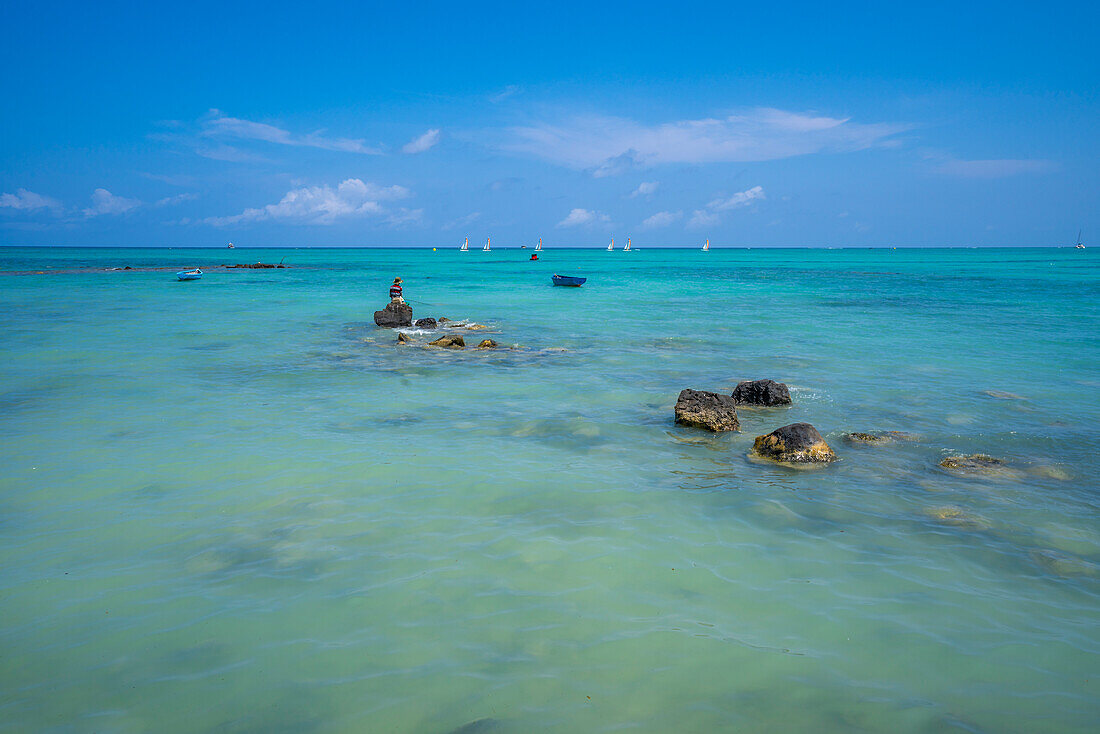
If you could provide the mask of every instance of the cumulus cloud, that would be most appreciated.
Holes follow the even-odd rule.
[[[60,213],[63,208],[61,202],[50,197],[38,194],[19,187],[15,194],[7,193],[0,194],[0,208],[30,212],[42,210],[48,210],[55,213]]]
[[[381,153],[380,149],[366,145],[366,140],[326,136],[326,131],[322,129],[303,135],[294,133],[272,125],[224,115],[220,110],[212,109],[201,122],[202,134],[207,137],[224,139],[229,138],[266,142],[272,144],[315,148],[328,150],[376,155]]]
[[[645,219],[641,225],[643,229],[649,229],[665,227],[680,219],[683,215],[682,211],[671,212],[669,211],[661,211]]]
[[[702,209],[693,210],[692,216],[687,223],[687,227],[693,229],[704,229],[718,224],[720,220],[719,214]]]
[[[653,182],[644,182],[639,185],[637,189],[630,194],[630,198],[635,198],[641,196],[650,196],[655,193],[658,188],[659,183],[655,181]]]
[[[328,225],[349,217],[388,214],[380,202],[406,198],[411,194],[406,188],[399,186],[384,187],[357,179],[347,179],[334,188],[330,186],[314,186],[297,188],[287,192],[279,202],[259,208],[250,208],[237,215],[206,218],[205,223],[217,226],[223,226],[267,220],[275,220],[295,223]]]
[[[408,154],[412,154],[424,152],[435,146],[439,142],[441,131],[438,129],[429,129],[423,134],[403,146],[402,151]]]
[[[82,210],[85,217],[123,214],[142,205],[140,200],[127,198],[115,195],[103,188],[96,188],[92,195],[92,205]]]
[[[558,227],[571,227],[586,226],[609,221],[609,217],[596,211],[579,208],[573,208],[565,218],[556,225]]]
[[[977,160],[958,160],[950,159],[936,166],[936,171],[943,174],[968,178],[997,178],[1029,173],[1046,173],[1057,169],[1057,165],[1053,161],[1037,159],[999,159]]]
[[[847,118],[838,118],[766,108],[757,108],[724,117],[646,124],[623,118],[599,116],[575,117],[558,124],[542,123],[510,128],[502,148],[512,152],[528,154],[562,165],[578,169],[592,169],[595,176],[612,175],[634,168],[669,163],[694,163],[766,161],[823,152],[847,152],[894,144],[893,136],[910,129],[910,125],[894,123],[856,123]]]

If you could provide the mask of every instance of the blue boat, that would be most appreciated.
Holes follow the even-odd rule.
[[[202,273],[201,269],[192,269],[194,270],[181,271],[177,273],[177,276],[180,281],[191,280],[196,280],[201,278],[203,273]]]
[[[554,274],[552,277],[553,286],[565,286],[578,287],[585,283],[587,279],[583,277],[565,276]]]

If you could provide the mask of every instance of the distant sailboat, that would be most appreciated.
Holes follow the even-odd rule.
[[[702,251],[707,252],[708,252],[710,248],[709,243],[709,239],[707,239],[706,242],[702,248]]]
[[[1081,240],[1081,230],[1079,230],[1079,234],[1075,245],[1075,249],[1086,249]]]
[[[632,250],[631,249],[631,241],[629,237],[626,245],[623,249],[624,252]]]
[[[234,249],[234,244],[231,242],[229,242],[227,246],[228,249]]]
[[[610,252],[614,250],[614,242],[613,237],[612,237],[610,242],[606,249]]]
[[[491,248],[490,242],[490,238],[487,238],[487,239],[486,243],[482,249],[485,252],[489,252]]]
[[[539,241],[535,248],[534,247],[535,251],[542,251],[543,247],[542,246],[542,240],[543,239],[539,238]]]
[[[463,244],[460,248],[461,251],[468,251],[469,249],[468,241],[468,237],[466,237]]]

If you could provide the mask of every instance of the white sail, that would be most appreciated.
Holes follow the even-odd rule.
[[[482,250],[486,252],[490,251],[491,247],[490,242],[490,238],[487,238],[487,240],[485,245]]]
[[[629,237],[626,245],[623,249],[624,253],[626,251],[630,251],[631,249],[631,240]]]
[[[535,248],[536,251],[540,251],[543,249],[542,246],[542,239],[540,238],[539,237],[539,241]]]
[[[469,248],[468,243],[468,237],[466,237],[463,244],[460,248],[460,250],[464,251],[468,251]]]
[[[613,251],[614,247],[614,243],[613,236],[607,248],[607,251]]]
[[[702,248],[702,251],[707,252],[705,251],[709,251],[709,239],[707,239],[706,242]]]

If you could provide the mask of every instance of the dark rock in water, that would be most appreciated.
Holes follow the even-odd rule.
[[[490,339],[486,339],[478,344],[478,348],[486,349],[487,348],[495,348],[499,345],[496,342]]]
[[[426,317],[415,321],[415,326],[419,328],[434,329],[437,325],[436,319],[430,317]]]
[[[892,443],[896,441],[911,441],[916,439],[912,434],[899,431],[876,431],[871,433],[861,432],[853,432],[844,434],[844,439],[850,443],[861,445],[884,445]]]
[[[374,312],[374,322],[379,326],[392,328],[412,325],[412,308],[407,303],[395,302],[390,302],[383,310]]]
[[[795,463],[819,463],[835,461],[837,457],[814,426],[807,423],[795,423],[777,429],[767,435],[756,437],[753,450],[757,455],[777,461]]]
[[[428,343],[432,346],[451,348],[462,348],[466,347],[463,337],[459,335],[447,335]]]
[[[130,270],[134,269],[132,267],[127,265],[127,266],[124,267],[123,270]]]
[[[679,395],[674,410],[676,423],[683,425],[705,429],[715,432],[728,431],[738,431],[740,427],[737,415],[735,402],[732,398],[712,392],[683,389]]]
[[[740,405],[753,405],[770,406],[791,404],[790,394],[787,385],[770,379],[743,381],[738,384],[732,394],[734,401]]]
[[[446,323],[452,321],[452,320],[446,317],[440,317],[437,321],[441,324]]]
[[[246,264],[237,264],[225,266],[228,268],[261,269],[265,269],[284,268],[288,266],[280,264],[278,265],[274,264],[257,262],[258,263]]]
[[[398,332],[397,341],[399,343],[410,343],[411,339],[403,332]]]
[[[988,455],[976,454],[972,455],[952,456],[944,458],[938,465],[946,469],[959,472],[996,472],[1002,469],[1006,463],[1002,460]]]

